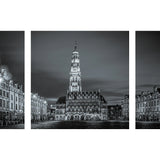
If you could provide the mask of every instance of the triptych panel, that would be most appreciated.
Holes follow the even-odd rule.
[[[0,31],[0,122],[0,129],[24,129],[24,123],[25,105],[24,96],[31,96],[31,111],[31,128],[34,129],[129,129],[129,31],[31,31],[31,42],[25,42],[26,43],[31,43],[31,95],[25,95],[24,81],[24,31]],[[160,129],[160,99],[159,74],[157,70],[159,66],[159,55],[160,48],[159,44],[160,38],[160,32],[156,31],[135,31],[136,41],[136,96],[130,98],[136,98],[136,102],[135,106],[136,110],[136,129]]]

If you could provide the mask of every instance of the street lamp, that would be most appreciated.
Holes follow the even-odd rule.
[[[33,98],[37,98],[37,97],[34,93]]]
[[[44,104],[47,104],[47,101],[44,101]]]

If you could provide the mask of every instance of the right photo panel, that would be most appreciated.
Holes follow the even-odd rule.
[[[160,64],[159,65],[160,59],[160,31],[137,31],[136,34],[136,87],[136,129],[160,129],[160,78],[160,74],[159,70]]]

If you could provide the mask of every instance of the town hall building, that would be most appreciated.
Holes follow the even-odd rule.
[[[69,90],[67,90],[67,93],[65,97],[60,97],[57,101],[55,105],[55,120],[106,120],[108,119],[107,115],[107,103],[103,96],[100,94],[100,90],[90,91],[86,91],[82,90],[81,78],[80,63],[80,58],[79,53],[77,49],[77,43],[75,42],[74,50],[73,51],[71,61],[71,66],[69,84]]]

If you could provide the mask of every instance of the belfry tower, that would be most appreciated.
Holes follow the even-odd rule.
[[[82,91],[81,80],[80,64],[79,53],[77,50],[77,42],[75,41],[74,49],[72,53],[71,64],[70,76],[69,87],[69,92],[80,92]]]

